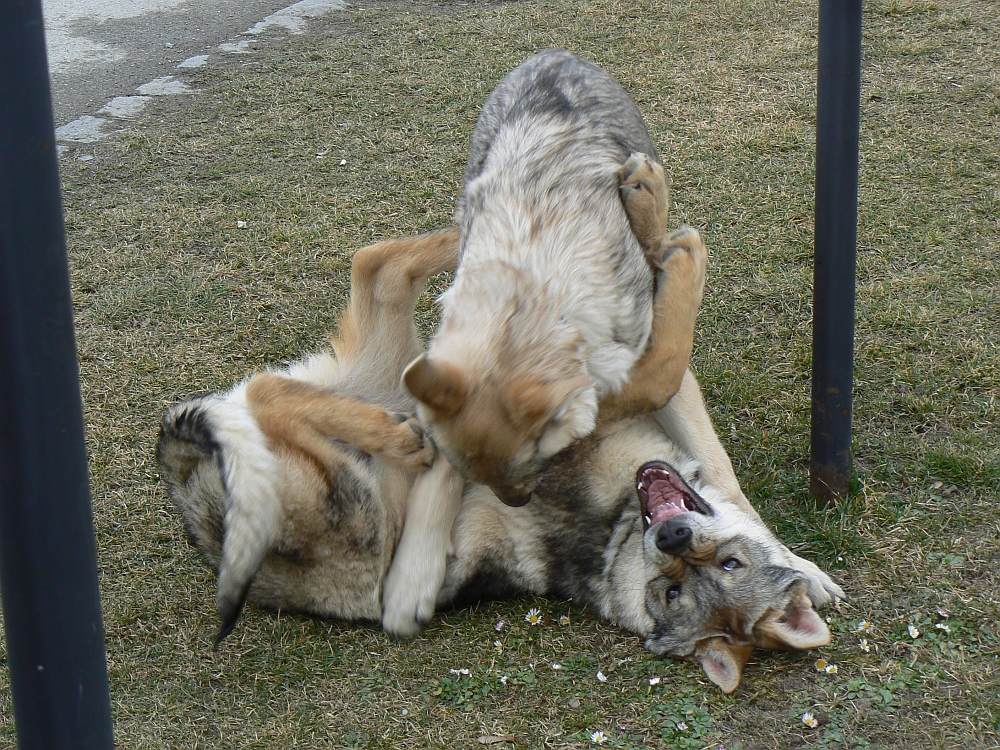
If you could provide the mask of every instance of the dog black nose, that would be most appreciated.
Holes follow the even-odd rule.
[[[656,537],[656,545],[658,549],[669,554],[677,554],[685,550],[690,544],[692,537],[691,528],[683,521],[672,518],[660,525]]]
[[[506,505],[512,507],[521,507],[527,504],[531,499],[532,495],[531,491],[522,495],[502,493],[497,493],[500,500]]]

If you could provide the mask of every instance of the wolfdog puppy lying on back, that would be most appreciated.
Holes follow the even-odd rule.
[[[172,407],[163,419],[157,453],[161,473],[191,541],[218,573],[217,601],[223,618],[220,640],[233,629],[245,599],[262,607],[348,620],[382,621],[389,632],[414,633],[412,613],[400,619],[388,579],[407,580],[411,565],[442,564],[428,607],[423,601],[415,620],[426,621],[434,609],[525,592],[568,598],[644,637],[653,653],[699,659],[709,677],[727,693],[735,689],[753,647],[809,649],[829,642],[829,630],[813,608],[843,593],[817,566],[793,554],[772,535],[746,501],[707,416],[695,378],[687,372],[675,398],[655,415],[612,425],[556,458],[536,488],[542,500],[521,508],[507,507],[485,485],[466,485],[441,458],[420,474],[432,455],[416,424],[395,413],[412,405],[398,377],[419,347],[411,318],[427,277],[455,265],[458,232],[447,231],[374,245],[356,253],[353,267],[351,300],[332,349],[291,365],[282,375],[264,374],[225,393],[196,397]],[[448,528],[443,539],[424,539],[420,530]],[[666,282],[657,294],[677,292]]]
[[[629,223],[622,209],[614,171],[632,154],[642,154],[626,165],[626,174],[636,167],[660,171],[659,158],[637,107],[618,83],[599,67],[563,50],[548,50],[532,57],[506,76],[487,99],[474,130],[457,217],[461,227],[460,262],[453,285],[442,297],[442,321],[425,355],[405,370],[405,385],[418,401],[418,414],[439,448],[465,477],[488,485],[508,505],[524,505],[547,459],[595,430],[599,401],[608,399],[651,410],[663,405],[678,390],[691,350],[691,339],[680,343],[655,404],[634,403],[632,390],[644,388],[632,371],[650,337],[654,277],[649,266],[660,267],[672,243],[662,244],[668,207],[666,182],[655,196],[656,209],[646,223]],[[677,309],[673,322],[683,331],[694,325]],[[608,415],[609,404],[601,404],[601,415]]]

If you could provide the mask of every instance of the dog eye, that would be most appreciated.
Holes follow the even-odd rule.
[[[666,593],[666,599],[668,603],[669,603],[675,600],[680,596],[681,588],[678,584],[669,588]]]
[[[737,569],[743,567],[743,565],[738,559],[733,557],[726,560],[721,564],[722,568],[727,571],[732,571]]]

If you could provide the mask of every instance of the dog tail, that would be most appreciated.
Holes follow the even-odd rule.
[[[157,458],[170,494],[183,519],[189,540],[218,572],[218,586],[216,600],[222,623],[215,640],[216,647],[235,627],[254,579],[266,555],[277,542],[283,520],[283,511],[276,483],[279,474],[275,456],[268,448],[266,440],[242,402],[242,386],[226,397],[210,396],[188,400],[171,408],[163,419],[157,449]]]

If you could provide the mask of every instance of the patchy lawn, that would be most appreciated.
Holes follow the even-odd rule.
[[[599,0],[590,2],[406,4],[362,7],[321,34],[277,42],[263,55],[189,73],[202,92],[184,107],[161,101],[135,129],[88,149],[96,159],[62,164],[117,744],[127,748],[473,747],[480,737],[510,738],[498,747],[584,747],[601,731],[607,746],[632,748],[996,748],[1000,723],[1000,506],[1000,146],[1000,10],[994,0],[872,0],[865,7],[855,426],[857,493],[835,510],[818,510],[807,500],[816,2],[793,0]],[[346,294],[350,253],[373,240],[447,224],[477,111],[497,80],[531,53],[548,46],[565,46],[607,67],[638,101],[674,181],[674,221],[703,229],[712,259],[694,361],[718,428],[750,498],[791,546],[829,569],[853,598],[831,617],[835,643],[811,655],[757,653],[735,695],[720,695],[693,664],[655,660],[638,640],[563,603],[525,599],[442,616],[411,642],[392,642],[380,630],[250,611],[218,653],[210,648],[216,624],[213,577],[188,546],[157,479],[153,450],[159,418],[168,404],[195,392],[226,387],[257,368],[320,346]],[[14,744],[7,672],[0,673],[0,745]],[[428,294],[420,315],[429,331],[435,310]],[[541,607],[541,625],[525,622],[528,607]],[[817,670],[818,657],[837,669]]]

